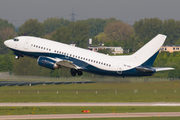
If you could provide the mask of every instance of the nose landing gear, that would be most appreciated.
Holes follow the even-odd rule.
[[[19,59],[19,56],[15,56],[15,59]]]
[[[15,55],[15,59],[19,59],[21,57],[25,57],[20,54],[14,53]]]

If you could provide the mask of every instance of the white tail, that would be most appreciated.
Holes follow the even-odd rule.
[[[165,35],[159,34],[155,37],[141,48],[136,52],[132,55],[131,56],[131,57],[134,61],[136,64],[136,65],[140,65],[144,63],[149,59],[156,53],[160,50],[160,48],[163,44],[167,36]]]
[[[141,66],[142,65],[144,67],[151,67],[158,54],[158,52],[160,49],[160,48],[163,44],[167,36],[160,34],[159,34],[155,37],[141,48],[138,51],[131,55],[119,56],[114,56],[114,58],[118,58],[121,62],[126,63],[132,66],[133,67]]]

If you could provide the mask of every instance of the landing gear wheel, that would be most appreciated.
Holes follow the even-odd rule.
[[[77,72],[78,76],[82,76],[83,74],[83,72],[81,71],[79,71]]]
[[[19,59],[19,56],[15,56],[15,59]]]
[[[72,70],[70,72],[72,76],[76,76],[76,72],[78,72],[74,69],[70,69]]]
[[[71,72],[72,77],[73,76],[76,76],[76,72]]]

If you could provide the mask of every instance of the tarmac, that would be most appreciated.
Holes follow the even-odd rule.
[[[79,114],[52,114],[46,115],[48,114],[44,115],[4,115],[0,116],[0,119],[7,120],[15,120],[19,119],[17,120],[24,119],[60,119],[81,118],[111,118],[126,117],[126,118],[129,117],[180,117],[180,112],[146,112],[144,113],[95,113]]]
[[[0,116],[0,120],[9,120],[31,119],[58,119],[83,118],[112,118],[117,117],[115,118],[122,117],[180,117],[180,112],[143,112],[139,113],[90,113],[72,114],[53,114],[35,115],[2,115]],[[180,106],[180,103],[0,103],[1,108],[2,107],[9,106],[13,107],[18,106],[22,107],[25,106]]]
[[[73,102],[75,103],[69,102],[70,103],[66,102],[57,103],[47,102],[41,102],[37,103],[0,103],[0,105],[1,107],[6,106],[13,106],[13,107],[17,106],[21,107],[26,106],[180,106],[180,103],[171,103],[159,102],[145,103],[139,102],[141,103],[135,102],[128,103],[114,102],[116,103],[112,102],[91,102],[93,103],[87,102],[89,103],[83,102]]]

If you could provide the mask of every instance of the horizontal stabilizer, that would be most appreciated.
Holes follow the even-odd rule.
[[[174,68],[166,67],[151,67],[157,71],[161,71],[170,70],[174,70]]]

